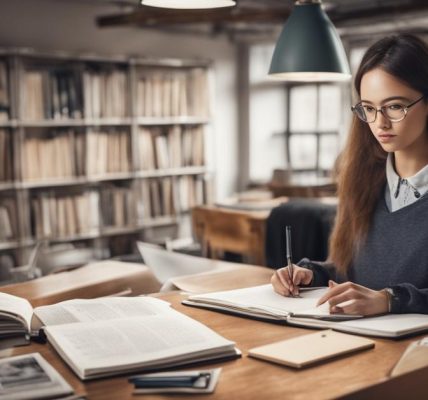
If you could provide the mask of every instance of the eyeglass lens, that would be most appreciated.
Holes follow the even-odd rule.
[[[374,107],[367,105],[360,105],[355,106],[354,110],[355,110],[357,116],[364,121],[370,123],[375,121],[377,114],[378,110]],[[405,116],[405,107],[400,105],[394,104],[396,105],[387,106],[383,107],[378,111],[382,110],[383,115],[391,121],[400,120]]]

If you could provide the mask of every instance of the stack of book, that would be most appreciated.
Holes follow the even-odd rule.
[[[35,135],[27,136],[21,149],[22,153],[22,174],[23,180],[27,181],[74,177],[83,175],[85,172],[84,166],[85,160],[85,136],[71,129],[57,130],[47,132],[43,136]]]
[[[102,223],[103,227],[123,227],[134,226],[136,221],[135,206],[135,198],[133,188],[123,187],[118,187],[114,185],[104,185],[100,191],[100,200]]]
[[[71,118],[76,119],[82,118],[82,94],[81,94],[79,77],[76,71],[64,69],[55,70],[39,70],[34,69],[25,71],[24,76],[24,89],[23,93],[24,105],[24,114],[26,120],[38,120],[49,119],[58,120]]]
[[[95,234],[99,231],[99,193],[94,190],[88,190],[82,193],[63,195],[51,191],[47,192],[36,192],[31,200],[33,212],[33,233],[38,238],[62,238],[76,235]]]
[[[17,235],[17,230],[18,226],[16,210],[16,202],[14,198],[9,197],[5,197],[0,199],[0,241],[5,241],[14,239]]]
[[[153,128],[141,127],[139,131],[139,138],[140,170],[175,168],[190,166],[203,166],[205,162],[204,155],[204,132],[202,126],[176,126],[166,128],[154,127]]]
[[[174,216],[177,212],[176,199],[173,191],[174,189],[173,178],[169,177],[162,178],[157,178],[143,179],[138,183],[137,188],[139,201],[137,202],[138,206],[137,212],[138,216],[139,224],[144,224],[145,219],[148,219],[165,216]]]
[[[197,175],[196,176],[188,175],[187,176],[141,179],[137,186],[137,212],[140,223],[147,219],[165,216],[174,216],[181,212],[187,212],[193,207],[204,203],[207,198],[207,184],[206,177]]]
[[[131,171],[131,150],[130,135],[129,131],[120,131],[113,129],[104,131],[91,130],[87,132],[86,157],[86,171],[89,176],[94,175],[102,175],[110,173],[127,172]]]
[[[137,101],[136,106],[137,115],[147,117],[161,117],[190,116],[207,117],[209,113],[208,107],[207,76],[205,69],[196,68],[188,71],[174,71],[164,72],[154,71],[140,76],[137,83]]]
[[[10,181],[13,180],[13,175],[12,154],[13,154],[12,147],[12,138],[9,132],[4,129],[0,129],[0,182]]]
[[[2,61],[0,64],[0,122],[5,122],[9,120],[10,103],[9,99],[8,76],[6,63]]]
[[[84,380],[134,371],[148,371],[185,365],[198,362],[230,359],[240,357],[240,352],[235,347],[235,343],[219,335],[204,325],[171,308],[169,303],[152,297],[109,297],[87,300],[71,300],[47,306],[32,308],[28,301],[16,296],[0,293],[0,300],[4,324],[15,327],[15,331],[28,332],[32,330],[39,331],[42,327],[49,342],[80,379]]]
[[[84,114],[85,118],[104,118],[108,117],[119,118],[125,118],[127,115],[127,99],[126,95],[128,92],[126,75],[125,71],[118,69],[100,71],[98,70],[86,70],[83,74],[84,100]]]

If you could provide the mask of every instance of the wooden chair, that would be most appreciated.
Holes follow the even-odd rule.
[[[203,255],[215,259],[221,258],[225,251],[241,254],[250,263],[258,265],[265,265],[264,247],[265,227],[265,221],[269,212],[246,212],[226,209],[218,207],[208,206],[197,206],[192,211],[192,217],[193,229],[196,240],[200,242],[202,246]]]

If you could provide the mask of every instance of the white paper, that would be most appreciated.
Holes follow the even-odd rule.
[[[145,265],[149,267],[158,281],[162,284],[166,283],[169,279],[174,277],[193,274],[208,271],[215,269],[215,263],[211,260],[205,258],[193,256],[165,250],[154,245],[138,242],[137,245],[140,252],[143,258]]]

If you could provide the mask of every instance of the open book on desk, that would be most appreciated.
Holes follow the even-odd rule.
[[[28,302],[27,313],[22,318],[31,329],[43,328],[49,342],[81,379],[87,379],[134,371],[150,371],[198,362],[237,358],[240,354],[233,342],[222,337],[204,325],[171,308],[168,302],[150,297],[121,298],[120,296],[86,300],[70,300],[48,306],[37,307],[33,311]],[[17,304],[27,301],[18,297],[13,296]]]
[[[374,317],[366,317],[342,314],[330,314],[327,303],[316,308],[317,301],[329,289],[323,288],[301,290],[299,298],[285,297],[275,293],[271,285],[267,284],[248,288],[189,296],[182,304],[221,311],[239,315],[246,316],[273,322],[281,322],[287,324],[305,327],[328,329],[365,335],[396,338],[422,332],[428,330],[428,315],[420,314],[391,314]]]

